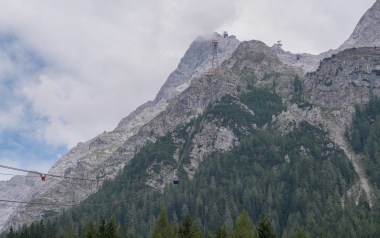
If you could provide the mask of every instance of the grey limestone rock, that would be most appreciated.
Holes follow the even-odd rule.
[[[364,47],[366,48],[348,49],[322,61],[321,65],[316,72],[310,73],[306,76],[304,83],[305,91],[310,97],[310,102],[321,107],[331,110],[337,120],[339,120],[339,124],[346,127],[350,122],[355,104],[361,105],[367,102],[372,95],[380,96],[380,48]]]
[[[379,29],[380,23],[380,0],[376,0],[373,6],[362,16],[353,32],[349,38],[338,48],[338,52],[339,51],[350,48],[369,47],[376,47],[374,46],[380,47],[380,33]]]

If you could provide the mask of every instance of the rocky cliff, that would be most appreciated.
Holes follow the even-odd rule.
[[[372,190],[364,172],[362,164],[364,158],[354,153],[344,137],[345,128],[350,126],[355,105],[362,105],[368,102],[371,96],[380,96],[380,49],[373,47],[347,49],[322,61],[317,71],[306,75],[304,83],[304,90],[312,104],[321,108],[324,110],[323,122],[325,126],[329,131],[332,138],[344,151],[351,160],[354,167],[360,179],[360,186],[365,192],[370,206],[372,206]]]
[[[380,96],[380,48],[363,47],[365,48],[349,49],[345,50],[329,58],[324,59],[321,63],[317,71],[312,73],[307,74],[304,83],[305,91],[310,97],[310,102],[332,111],[341,126],[344,127],[349,125],[354,110],[353,106],[357,104],[361,105],[367,102],[372,95]]]

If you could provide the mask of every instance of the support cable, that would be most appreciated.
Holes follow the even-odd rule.
[[[39,177],[42,175],[49,177],[54,177],[59,178],[76,180],[93,181],[97,182],[104,181],[123,182],[131,182],[136,181],[140,182],[144,180],[144,178],[133,179],[121,180],[100,179],[92,178],[79,177],[65,176],[53,174],[39,172],[37,171],[27,170],[4,165],[0,165],[0,168],[4,168],[6,169],[18,171],[35,174],[40,175],[35,177]],[[6,175],[12,175],[10,174],[3,174]],[[29,176],[27,177],[31,177],[33,176]]]

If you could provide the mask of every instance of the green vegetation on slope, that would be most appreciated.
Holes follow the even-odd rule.
[[[352,126],[351,128],[347,130],[346,134],[353,148],[356,153],[363,153],[368,159],[364,161],[366,171],[372,183],[376,184],[377,187],[380,188],[380,98],[372,98],[362,109],[358,106],[355,107],[355,113],[353,117]]]

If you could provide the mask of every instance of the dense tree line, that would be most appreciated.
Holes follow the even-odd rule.
[[[176,224],[170,221],[166,209],[162,209],[152,229],[151,236],[153,238],[217,238],[225,238],[229,237],[234,238],[276,238],[272,225],[268,220],[264,219],[260,221],[257,227],[255,227],[251,218],[246,210],[242,212],[237,219],[231,232],[228,231],[224,225],[222,225],[213,233],[206,235],[199,225],[188,213],[181,224]],[[77,234],[74,232],[72,224],[65,227],[64,231],[61,237],[66,238],[122,238],[129,236],[117,226],[113,216],[109,221],[102,220],[100,224],[96,224],[93,222],[88,223],[83,230],[79,231]],[[56,226],[51,226],[51,224],[44,226],[43,220],[35,225],[31,225],[28,229],[24,227],[20,232],[15,232],[11,226],[6,236],[8,238],[48,238],[59,237],[57,235],[58,231]],[[302,229],[298,229],[297,233],[300,238],[306,236]]]

